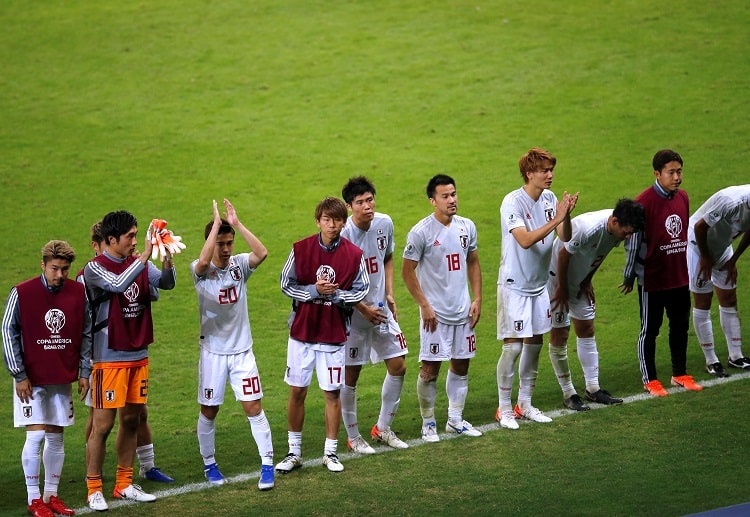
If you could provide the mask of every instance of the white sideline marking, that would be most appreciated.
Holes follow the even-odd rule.
[[[218,487],[207,482],[194,483],[152,492],[157,499],[210,489]],[[740,373],[733,373],[728,377],[710,379],[697,383],[704,387],[709,387],[750,378],[750,371]],[[229,484],[259,480],[260,470],[226,478],[226,483]],[[631,403],[661,397],[655,397],[645,392],[623,398],[623,404]],[[514,431],[500,428],[498,422],[493,422],[475,427],[483,433],[497,431],[510,432]],[[559,409],[543,413],[549,417],[554,419],[577,413],[576,411],[568,409]],[[133,504],[147,504],[109,498],[107,500],[110,510]],[[339,455],[340,460],[354,459],[369,456],[356,453],[347,452]],[[322,456],[304,461],[304,466],[309,467],[322,466]],[[371,444],[377,453],[393,452],[397,450],[384,445]],[[411,448],[427,444],[420,437],[406,442]],[[458,439],[459,435],[452,433],[441,433],[440,440]],[[96,512],[88,507],[75,508],[76,515]],[[593,411],[611,406],[595,403],[587,402]],[[679,387],[671,387],[667,389],[670,394],[689,391]],[[519,425],[525,425],[533,423],[525,419],[519,419]],[[276,479],[286,475],[277,473]]]

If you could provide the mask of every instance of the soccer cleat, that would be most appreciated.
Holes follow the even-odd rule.
[[[744,356],[737,359],[728,359],[728,366],[733,368],[746,370],[750,370],[750,359]]]
[[[87,499],[88,504],[89,508],[95,511],[106,511],[109,509],[106,501],[101,491],[97,491],[89,495]]]
[[[75,511],[67,506],[65,503],[56,496],[52,495],[47,505],[49,509],[56,514],[64,515],[69,516],[75,515]]]
[[[145,470],[141,467],[139,472],[141,477],[152,481],[166,483],[173,483],[175,479],[165,474],[157,467],[153,467],[149,470]]]
[[[454,422],[449,419],[446,425],[446,432],[453,433],[466,436],[476,437],[483,436],[480,430],[474,428],[470,423],[465,420],[461,422]]]
[[[728,375],[720,362],[710,364],[706,365],[706,371],[711,375],[719,378],[728,377]]]
[[[341,472],[344,470],[344,466],[340,462],[336,454],[333,453],[324,455],[323,459],[323,463],[329,471],[334,472]]]
[[[565,407],[575,411],[589,411],[591,408],[583,402],[582,398],[577,394],[573,394],[571,397],[564,399],[564,403]]]
[[[671,384],[674,386],[678,386],[682,387],[687,390],[694,391],[700,391],[704,388],[695,382],[692,376],[688,375],[684,375],[680,376],[673,376],[671,379]]]
[[[509,410],[501,411],[499,407],[496,413],[495,418],[499,423],[501,427],[506,428],[511,430],[515,430],[519,429],[519,425],[516,420],[516,416],[513,410]]]
[[[152,502],[156,500],[155,496],[144,491],[139,485],[132,484],[123,489],[114,488],[113,496],[118,499],[129,500],[137,502]]]
[[[27,508],[30,514],[34,517],[55,517],[53,511],[45,504],[41,498],[38,498],[33,500]]]
[[[372,439],[385,444],[393,448],[398,449],[403,449],[410,448],[408,444],[399,439],[393,431],[389,429],[384,431],[380,431],[375,423],[371,431],[371,435]]]
[[[209,483],[216,485],[222,485],[227,481],[219,469],[217,463],[213,463],[209,465],[204,465],[204,474]]]
[[[436,428],[435,422],[430,422],[422,426],[422,440],[429,443],[434,443],[439,441],[439,437]]]
[[[660,381],[656,379],[644,384],[644,389],[652,395],[657,396],[667,396],[668,392],[665,390]]]
[[[585,397],[590,401],[605,405],[614,405],[623,403],[623,399],[614,397],[606,390],[601,389],[593,393],[588,392],[590,391],[585,391]]]
[[[375,454],[376,452],[360,435],[355,438],[348,440],[348,448],[354,452],[362,454]]]
[[[258,489],[262,491],[271,490],[274,486],[274,469],[273,465],[261,465],[260,477],[258,483]]]
[[[296,469],[301,468],[303,464],[301,456],[295,454],[290,451],[281,462],[276,465],[275,470],[281,473],[286,474],[291,472]]]
[[[520,418],[525,418],[532,421],[539,423],[547,423],[552,422],[552,419],[543,414],[540,410],[532,406],[521,409],[517,404],[514,409],[515,415]]]

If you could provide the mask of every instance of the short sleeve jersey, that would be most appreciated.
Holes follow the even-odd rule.
[[[715,193],[702,205],[698,209],[690,219],[689,224],[691,232],[698,220],[703,219],[709,227],[707,242],[709,248],[714,259],[719,259],[726,249],[740,234],[750,230],[750,185],[728,187]]]
[[[554,241],[550,268],[550,272],[557,274],[557,260],[560,249],[564,246],[571,255],[568,267],[568,286],[578,286],[593,271],[598,267],[614,247],[619,246],[620,242],[607,231],[607,222],[613,212],[612,208],[598,211],[585,213],[573,218],[571,222],[572,230],[572,236],[568,242],[563,242],[557,237]]]
[[[350,216],[343,229],[341,235],[363,250],[363,256],[370,281],[370,288],[363,302],[368,305],[373,305],[377,306],[378,302],[385,302],[386,292],[384,262],[387,255],[393,254],[395,246],[394,239],[394,227],[391,218],[385,214],[376,212],[368,230],[364,231],[357,227]],[[358,311],[354,311],[352,318],[352,324],[362,323],[367,327],[373,326]]]
[[[244,352],[251,348],[253,344],[249,321],[246,282],[255,270],[249,263],[249,252],[231,256],[227,268],[221,269],[211,263],[207,272],[204,276],[195,275],[196,260],[190,265],[198,297],[200,320],[200,346],[214,354],[227,355]]]
[[[467,253],[477,251],[477,233],[475,225],[470,219],[454,215],[449,226],[444,226],[431,214],[417,223],[409,232],[403,258],[418,262],[416,273],[422,290],[433,309],[439,322],[454,325],[463,324],[468,316],[471,303],[467,280]]]
[[[501,256],[498,280],[498,285],[532,296],[540,294],[545,288],[551,256],[554,236],[550,234],[527,249],[523,249],[511,233],[515,228],[525,227],[527,231],[532,231],[544,225],[556,216],[557,199],[554,193],[548,190],[544,190],[538,200],[534,201],[522,187],[505,195],[500,208],[501,228],[502,233]]]

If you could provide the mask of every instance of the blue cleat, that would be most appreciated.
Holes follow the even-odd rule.
[[[211,465],[204,465],[204,474],[206,478],[211,484],[216,485],[223,485],[226,481],[224,477],[220,471],[216,463],[212,463]]]
[[[260,477],[258,483],[258,489],[262,491],[271,490],[274,486],[274,469],[273,465],[261,465]]]
[[[175,479],[165,474],[157,467],[153,467],[148,470],[140,469],[140,477],[152,481],[166,483],[173,483]]]

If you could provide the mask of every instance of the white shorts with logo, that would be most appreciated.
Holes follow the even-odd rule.
[[[405,337],[396,321],[389,317],[388,323],[389,330],[387,334],[380,334],[378,326],[371,326],[363,328],[351,327],[349,336],[345,344],[345,365],[367,365],[368,357],[373,364],[392,358],[406,355],[408,351]]]
[[[288,341],[287,356],[287,364],[284,379],[288,385],[296,387],[308,387],[311,383],[314,370],[316,374],[319,386],[323,391],[340,391],[343,380],[345,345],[336,346],[328,344],[310,343],[298,341],[290,337]]]
[[[436,330],[432,333],[426,330],[420,324],[420,348],[419,361],[448,361],[452,359],[470,359],[474,357],[476,352],[476,338],[474,330],[470,325],[470,321],[469,319],[462,325],[451,325],[438,322]]]
[[[736,284],[730,284],[727,279],[727,272],[719,269],[733,256],[733,248],[730,246],[726,249],[720,258],[714,265],[710,279],[701,279],[698,274],[700,265],[700,253],[697,245],[691,244],[688,245],[687,256],[689,279],[689,288],[691,292],[701,294],[712,293],[714,286],[726,290],[736,289]]]
[[[75,423],[71,384],[38,386],[32,388],[32,399],[27,403],[22,402],[18,397],[15,391],[15,381],[13,387],[14,413],[14,427],[24,427],[30,425],[42,424],[67,427]]]
[[[547,333],[551,330],[552,322],[549,298],[546,288],[538,295],[528,296],[511,289],[498,286],[497,293],[497,339],[502,340],[508,338],[526,338]]]
[[[582,293],[580,298],[577,297],[578,292],[569,291],[570,298],[568,301],[568,311],[562,310],[560,305],[552,309],[552,328],[562,328],[570,326],[570,317],[579,320],[591,320],[595,319],[595,303],[590,304],[587,295]],[[550,282],[547,284],[548,292],[554,292],[557,286],[557,282]]]
[[[226,384],[228,379],[237,401],[250,401],[262,399],[263,394],[256,361],[252,349],[239,353],[226,355],[216,354],[201,348],[198,368],[199,372],[198,383],[198,403],[207,406],[218,406],[224,402]]]

